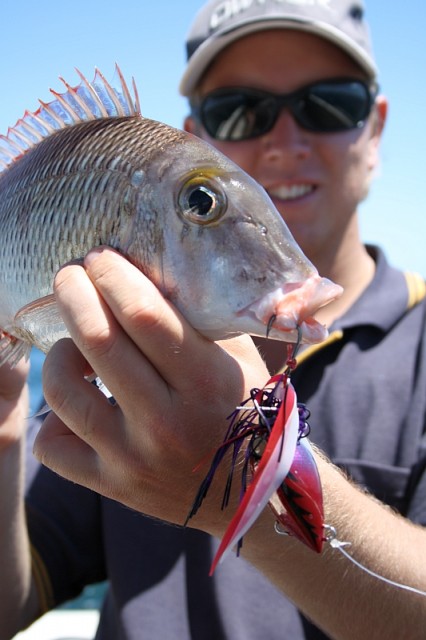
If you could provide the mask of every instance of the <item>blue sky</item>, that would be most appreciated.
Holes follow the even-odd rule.
[[[113,77],[114,65],[118,62],[126,78],[136,77],[143,114],[174,126],[180,126],[186,111],[186,101],[177,94],[177,86],[184,67],[184,39],[195,12],[204,3],[200,0],[144,0],[107,3],[96,0],[74,0],[70,4],[47,0],[3,2],[1,10],[2,34],[0,41],[0,84],[3,88],[0,113],[0,132],[5,133],[27,109],[34,110],[38,105],[37,99],[49,100],[48,87],[63,90],[57,76],[62,76],[72,84],[78,81],[74,68],[79,68],[90,80],[96,65],[109,80]],[[383,139],[381,167],[367,202],[361,206],[362,239],[382,245],[392,262],[400,267],[417,270],[426,276],[426,213],[423,201],[423,175],[426,146],[426,81],[426,48],[424,44],[424,28],[426,21],[426,6],[422,0],[414,0],[405,4],[380,0],[366,0],[367,8],[380,75],[381,88],[390,100],[389,122]]]

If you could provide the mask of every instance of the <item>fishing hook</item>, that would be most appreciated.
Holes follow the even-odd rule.
[[[277,317],[277,315],[276,314],[272,314],[268,321],[266,331],[266,338],[269,338],[269,335],[273,325]]]

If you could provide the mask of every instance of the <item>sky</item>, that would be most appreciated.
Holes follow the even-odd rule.
[[[184,40],[194,15],[203,4],[202,0],[122,0],[112,3],[96,0],[74,0],[70,3],[46,1],[16,0],[12,2],[5,0],[0,9],[2,36],[0,40],[0,83],[1,89],[0,133],[5,133],[27,109],[36,110],[39,99],[50,101],[49,87],[62,92],[59,76],[63,76],[70,84],[78,84],[77,67],[91,80],[97,66],[108,80],[113,78],[115,63],[119,64],[126,78],[134,77],[137,83],[143,115],[180,128],[187,110],[185,99],[178,95],[177,87],[185,65]],[[424,157],[426,150],[426,82],[426,48],[424,44],[424,26],[426,22],[426,4],[421,0],[409,1],[405,12],[401,3],[381,0],[366,0],[367,14],[371,29],[382,91],[390,100],[389,117],[382,144],[381,165],[368,198],[361,208],[361,226],[363,241],[381,244],[392,263],[401,268],[420,271],[426,277],[426,213],[423,201]]]

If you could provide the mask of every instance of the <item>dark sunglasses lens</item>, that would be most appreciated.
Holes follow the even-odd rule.
[[[319,132],[334,132],[352,129],[362,125],[370,111],[372,101],[368,87],[359,81],[340,83],[323,83],[312,86],[294,105],[294,114],[301,125],[308,129]]]
[[[272,94],[246,90],[234,90],[211,94],[204,99],[199,112],[202,123],[210,136],[218,140],[231,141],[239,141],[263,135],[273,127],[280,109],[286,107],[290,110],[299,124],[306,129],[317,132],[336,132],[352,129],[362,125],[370,112],[372,100],[368,87],[360,81],[343,81],[339,82],[321,82],[284,96],[276,96]]]
[[[237,141],[259,136],[272,127],[276,116],[277,106],[274,99],[260,97],[256,94],[233,92],[207,96],[201,107],[200,114],[202,123],[209,135],[218,140]]]

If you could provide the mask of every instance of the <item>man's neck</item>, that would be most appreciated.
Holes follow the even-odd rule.
[[[332,264],[325,266],[323,271],[320,271],[320,275],[327,277],[343,287],[343,294],[337,299],[319,310],[315,315],[316,319],[328,327],[338,318],[345,314],[352,306],[368,286],[374,277],[375,269],[375,263],[364,245],[358,243],[350,249],[338,252]]]

